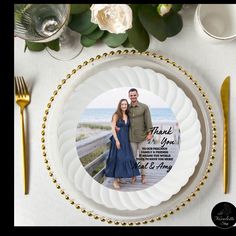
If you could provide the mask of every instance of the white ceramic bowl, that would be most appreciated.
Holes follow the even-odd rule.
[[[197,9],[196,7],[195,19],[194,19],[197,32],[204,38],[213,41],[219,41],[232,40],[236,38],[236,4],[198,4]]]

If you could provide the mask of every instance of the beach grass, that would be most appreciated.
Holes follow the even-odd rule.
[[[111,131],[111,125],[110,127],[109,123],[79,123],[78,127],[77,127],[78,129],[76,138],[76,142],[80,141],[98,133],[102,131]]]
[[[111,131],[111,127],[109,123],[79,123],[78,128],[78,133],[76,138],[76,142],[85,139],[102,131]],[[87,155],[79,159],[84,167],[93,161],[101,155],[106,151],[108,150],[110,145],[108,144],[103,144],[95,150]],[[105,167],[105,162],[101,163],[97,166],[96,167],[91,174],[92,178],[94,176],[101,170]],[[104,179],[104,177],[102,177],[99,181],[99,183],[103,183]]]
[[[83,133],[81,134],[77,137],[76,138],[76,142],[80,141],[87,138],[87,135]]]
[[[106,124],[99,124],[93,123],[95,124],[91,123],[80,123],[79,126],[81,128],[85,128],[96,129],[107,130],[111,130],[111,126]]]
[[[80,159],[83,166],[85,166],[94,160],[99,156],[102,154],[109,148],[107,144],[101,146],[91,153],[87,155]],[[92,177],[96,175],[99,171],[105,167],[105,163],[104,162],[100,164],[93,170],[93,172],[91,174]],[[102,183],[104,181],[103,177],[100,181],[99,179],[99,183]]]
[[[81,158],[80,159],[83,166],[85,166],[91,162],[106,151],[108,149],[108,145],[106,144],[105,144],[101,146],[96,149],[96,150]]]
[[[105,167],[105,163],[104,162],[100,164],[99,164],[96,169],[92,172],[91,176],[93,177],[94,176],[101,170]],[[99,181],[99,183],[103,183],[104,179],[104,175]]]

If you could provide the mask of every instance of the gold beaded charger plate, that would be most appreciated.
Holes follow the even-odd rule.
[[[156,221],[168,216],[179,210],[194,198],[205,182],[213,164],[213,161],[220,151],[216,147],[217,141],[222,131],[222,127],[216,122],[222,117],[217,117],[218,111],[212,102],[213,98],[208,89],[199,82],[199,78],[195,78],[183,68],[173,61],[155,53],[146,52],[141,54],[133,50],[114,51],[91,58],[80,65],[64,78],[53,93],[48,104],[43,118],[42,143],[42,148],[46,166],[53,181],[62,195],[76,208],[96,219],[110,223],[125,225],[132,225]],[[177,126],[180,132],[170,142],[176,143],[178,139],[179,147],[176,155],[178,158],[173,162],[170,170],[160,177],[156,179],[152,186],[141,185],[142,189],[137,189],[125,191],[113,189],[109,185],[103,185],[104,179],[100,180],[103,168],[96,171],[95,167],[99,166],[105,158],[104,150],[97,153],[97,157],[88,164],[83,163],[82,159],[90,154],[94,155],[101,145],[106,145],[110,135],[110,130],[97,133],[98,127],[80,127],[85,124],[81,122],[84,110],[93,102],[98,104],[101,98],[94,102],[94,99],[105,93],[110,91],[106,100],[111,100],[115,93],[114,89],[123,89],[127,92],[129,87],[134,87],[141,91],[145,90],[157,96],[169,106],[173,112]],[[86,138],[87,133],[81,133],[81,128],[93,134]],[[98,121],[98,114],[93,110],[92,116]],[[159,139],[159,146],[163,144]],[[120,97],[123,91],[119,90]],[[115,98],[112,102],[116,105]]]

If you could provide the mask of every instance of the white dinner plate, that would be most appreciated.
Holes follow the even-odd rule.
[[[154,54],[141,54],[125,51],[122,55],[111,53],[95,60],[91,59],[75,69],[61,84],[53,95],[44,118],[43,139],[43,153],[45,157],[47,166],[59,190],[72,204],[99,219],[105,217],[108,222],[125,223],[141,222],[149,220],[153,221],[166,214],[172,214],[173,211],[182,207],[195,196],[203,184],[210,170],[213,160],[217,154],[216,144],[222,128],[217,123],[217,116],[211,103],[211,97],[205,91],[205,84],[203,88],[196,79],[191,76],[174,62]],[[76,146],[76,139],[78,122],[84,110],[93,99],[115,88],[135,87],[139,89],[144,89],[161,98],[173,112],[180,130],[180,142],[178,156],[171,170],[159,181],[151,186],[138,191],[132,191],[124,192],[106,187],[94,180],[86,171],[79,158]]]

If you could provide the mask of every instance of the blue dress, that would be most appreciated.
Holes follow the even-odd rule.
[[[120,128],[120,129],[117,133],[117,137],[118,137],[120,144],[120,149],[117,149],[115,140],[113,136],[110,139],[111,141],[109,153],[106,163],[105,174],[106,177],[121,178],[131,178],[131,177],[140,175],[140,174],[136,160],[134,158],[132,150],[129,139],[129,128],[130,122],[128,118],[127,123],[122,119],[118,119],[116,126]]]

